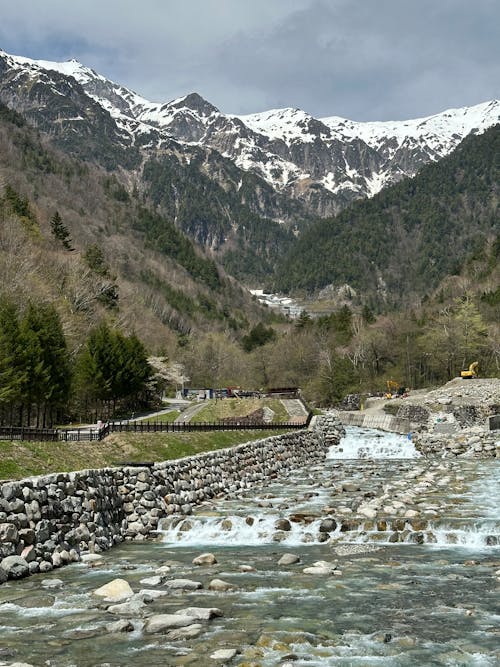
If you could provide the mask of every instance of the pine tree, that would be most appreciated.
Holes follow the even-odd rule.
[[[71,244],[70,234],[68,229],[64,224],[60,215],[57,210],[52,217],[50,221],[51,230],[54,237],[61,242],[64,248],[72,252],[74,249]]]
[[[20,346],[19,322],[17,308],[13,303],[3,300],[0,304],[0,418],[3,423],[13,424],[14,420],[13,414],[18,408],[22,398],[23,388],[26,381],[26,373],[22,362]]]

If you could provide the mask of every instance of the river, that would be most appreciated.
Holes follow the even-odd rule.
[[[270,667],[276,665],[366,667],[496,666],[500,664],[498,591],[500,575],[499,523],[500,473],[496,461],[455,459],[436,462],[421,459],[405,437],[351,427],[339,446],[331,449],[324,464],[300,471],[260,489],[202,506],[191,516],[165,519],[159,541],[123,544],[102,555],[102,564],[92,568],[79,564],[0,586],[0,664],[19,662],[60,667],[206,665],[223,664]],[[146,582],[163,565],[171,570],[155,588],[164,591],[169,579],[182,578],[202,582],[203,588],[191,591],[175,590],[152,602],[131,618],[132,632],[110,633],[108,624],[118,619],[97,602],[91,591],[117,577],[126,579],[135,592],[149,587]],[[199,634],[189,640],[142,632],[146,615],[172,612],[188,607],[218,607],[223,615],[204,624]],[[410,482],[419,516],[413,520],[380,518],[359,521],[360,502],[398,509],[398,498],[407,498]],[[209,657],[222,647],[238,649],[238,654],[228,663]],[[192,559],[206,551],[216,554],[217,564],[195,567]],[[235,586],[224,592],[209,590],[208,583],[216,578]],[[299,557],[301,561],[286,566],[277,563],[285,553]],[[322,523],[326,516],[334,520],[329,526]],[[303,571],[313,565],[313,574]]]

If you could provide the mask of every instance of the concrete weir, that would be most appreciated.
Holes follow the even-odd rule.
[[[4,483],[0,486],[0,584],[8,578],[18,578],[80,560],[83,553],[103,551],[124,540],[144,540],[156,531],[160,519],[173,514],[190,514],[194,506],[211,499],[256,486],[288,474],[295,469],[324,461],[331,438],[327,441],[315,430],[301,430],[242,444],[235,447],[143,467],[126,467],[53,474]],[[332,437],[340,439],[342,431],[340,426]]]
[[[343,424],[347,426],[353,426],[377,429],[390,432],[402,434],[408,433],[411,429],[411,424],[409,419],[401,418],[385,414],[369,414],[346,412],[342,412],[339,417]]]

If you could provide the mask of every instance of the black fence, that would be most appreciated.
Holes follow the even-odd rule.
[[[147,433],[161,432],[170,433],[223,431],[248,430],[260,430],[264,431],[302,429],[309,426],[313,413],[309,412],[306,421],[281,422],[275,423],[242,421],[242,422],[227,423],[222,421],[214,422],[185,422],[121,421],[107,423],[103,428],[45,429],[30,427],[22,427],[0,426],[0,440],[49,441],[64,441],[68,442],[81,441],[101,441],[111,433],[118,432]]]
[[[102,439],[101,435],[102,429],[92,428],[58,429],[53,429],[30,427],[22,427],[0,426],[0,440],[39,441],[98,441]]]

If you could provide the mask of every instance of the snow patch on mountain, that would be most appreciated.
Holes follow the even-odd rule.
[[[413,176],[425,163],[437,160],[448,154],[468,134],[481,132],[500,121],[500,102],[495,100],[474,106],[448,110],[428,117],[402,121],[358,122],[336,116],[317,119],[300,109],[287,108],[246,115],[224,114],[195,92],[165,103],[149,101],[130,89],[113,82],[77,61],[54,62],[9,55],[0,50],[0,55],[12,70],[35,76],[42,73],[52,86],[53,92],[60,95],[57,78],[49,76],[51,72],[75,79],[83,88],[86,94],[110,114],[119,129],[144,148],[160,147],[173,140],[179,145],[199,146],[216,150],[243,170],[256,173],[274,188],[309,202],[313,206],[321,199],[320,192],[330,196],[342,196],[343,202],[365,196],[371,197],[386,186],[406,176]]]

